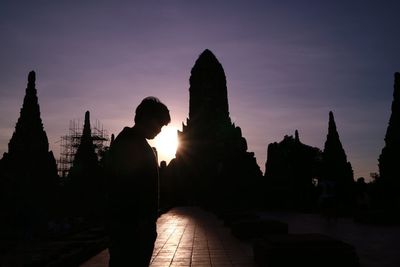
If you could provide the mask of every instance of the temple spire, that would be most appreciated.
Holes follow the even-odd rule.
[[[72,193],[75,197],[71,204],[74,208],[75,215],[86,217],[97,216],[101,213],[101,209],[103,204],[103,184],[100,173],[100,168],[91,131],[90,120],[90,115],[89,111],[85,111],[85,118],[81,140],[74,158],[73,163],[68,175],[71,185]]]
[[[190,84],[189,93],[190,91],[189,116],[189,120],[201,120],[208,121],[211,119],[222,122],[230,122],[227,93],[226,78],[224,70],[222,66],[215,56],[209,49],[204,50],[196,61],[191,71]]]
[[[115,135],[113,134],[111,134],[110,147],[113,145],[115,139]]]
[[[332,138],[339,138],[339,136],[337,130],[335,121],[334,116],[332,111],[330,111],[329,114],[328,132],[328,135]]]
[[[352,166],[347,160],[347,157],[341,143],[332,111],[329,111],[329,124],[327,137],[322,156],[322,172],[321,177],[323,181],[329,181],[335,184],[335,192],[338,208],[344,212],[349,212],[349,211],[353,197],[353,186],[354,182]]]
[[[15,206],[9,207],[16,213],[8,215],[14,218],[17,223],[11,227],[16,227],[16,231],[26,231],[26,229],[44,229],[41,227],[47,227],[46,217],[56,210],[56,206],[54,194],[58,181],[56,161],[53,154],[49,149],[48,139],[43,127],[35,84],[36,80],[35,72],[31,71],[28,75],[28,81],[22,107],[20,111],[20,115],[16,124],[14,132],[8,144],[8,153],[5,153],[1,163],[9,176],[8,184],[3,185],[4,189],[8,194],[5,201]],[[23,229],[18,229],[21,225],[25,225]]]
[[[81,169],[81,165],[89,168],[89,169],[98,164],[97,155],[95,152],[95,147],[93,143],[93,139],[91,134],[90,115],[90,111],[85,111],[85,117],[81,139],[80,143],[73,161],[73,166],[71,170],[73,174],[76,168]]]
[[[342,144],[340,140],[335,121],[334,116],[332,111],[330,111],[329,114],[329,122],[327,138],[325,143],[324,150],[324,159],[325,161],[336,165],[337,164],[343,164],[347,163],[347,157],[343,148]],[[331,175],[335,176],[334,172],[326,175],[331,176]]]
[[[34,71],[30,71],[32,72],[29,72],[28,77],[28,84],[32,84],[34,88],[35,85],[36,77],[36,75]]]
[[[300,142],[299,138],[299,134],[297,128],[295,131],[295,140],[298,144]]]
[[[31,71],[28,75],[28,82],[22,107],[20,111],[20,116],[18,120],[12,137],[9,143],[9,154],[22,153],[24,154],[29,153],[35,154],[39,152],[42,153],[47,153],[49,149],[48,138],[43,128],[43,124],[40,115],[40,108],[38,102],[37,91],[35,85],[36,76],[34,71]]]
[[[392,113],[391,114],[385,137],[385,145],[383,149],[379,158],[379,165],[380,177],[386,180],[396,180],[396,182],[400,184],[400,180],[399,173],[400,175],[398,155],[400,150],[400,73],[396,72],[394,76],[395,79],[394,84],[393,100],[391,108]]]
[[[177,131],[180,145],[176,153],[176,158],[170,168],[176,179],[177,187],[185,190],[176,192],[178,198],[185,199],[190,203],[200,203],[207,205],[213,203],[222,206],[231,206],[246,205],[251,202],[255,194],[247,195],[243,193],[239,200],[234,192],[244,191],[249,192],[257,179],[261,179],[262,175],[253,153],[248,151],[246,139],[242,136],[241,129],[232,123],[229,114],[226,76],[221,64],[210,50],[206,49],[200,54],[191,71],[189,93],[189,117],[186,125],[182,125],[182,131]]]
[[[90,112],[88,111],[86,111],[85,114],[84,126],[83,131],[83,135],[90,136],[91,136],[91,132],[90,117]]]

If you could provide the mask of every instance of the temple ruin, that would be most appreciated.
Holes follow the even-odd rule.
[[[20,111],[20,116],[16,124],[14,132],[8,144],[8,151],[1,160],[1,186],[2,204],[7,203],[2,209],[3,214],[14,220],[12,227],[20,227],[30,230],[23,234],[25,239],[39,234],[46,228],[47,219],[56,208],[54,198],[58,182],[57,167],[52,151],[49,151],[49,145],[47,136],[41,119],[36,87],[35,88],[36,76],[35,71],[31,71],[28,76],[28,82],[22,107]]]
[[[192,204],[197,204],[216,207],[221,206],[244,205],[253,202],[255,183],[262,175],[253,153],[247,151],[247,141],[242,135],[241,129],[232,123],[229,115],[228,98],[225,73],[221,64],[210,50],[205,50],[199,57],[191,71],[189,92],[190,96],[189,103],[189,116],[181,131],[178,132],[179,144],[175,159],[169,164],[176,188],[175,194],[181,203]]]

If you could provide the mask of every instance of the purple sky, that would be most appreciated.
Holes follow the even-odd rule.
[[[294,1],[282,1],[272,4],[267,1],[143,1],[71,1],[14,1],[2,0],[0,6],[0,153],[6,151],[22,104],[28,71],[35,70],[37,74],[37,87],[43,122],[52,148],[58,158],[59,144],[55,142],[67,132],[69,119],[83,120],[85,110],[90,110],[92,119],[100,120],[109,133],[117,133],[126,125],[132,125],[134,109],[144,97],[151,95],[159,97],[171,109],[172,125],[179,128],[188,115],[188,92],[190,71],[199,54],[206,48],[212,50],[223,66],[226,72],[231,119],[240,127],[248,142],[249,150],[255,152],[260,167],[264,170],[267,145],[298,129],[302,143],[323,148],[328,128],[328,111],[333,110],[341,140],[355,173],[355,178],[377,171],[377,159],[384,144],[384,137],[390,113],[393,89],[393,73],[400,70],[400,23],[398,17],[399,1]]]

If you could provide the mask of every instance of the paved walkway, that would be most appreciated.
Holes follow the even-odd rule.
[[[251,243],[243,243],[231,235],[229,228],[223,227],[223,223],[212,214],[199,209],[200,208],[177,208],[173,209],[159,218],[157,225],[158,231],[158,237],[156,241],[151,266],[234,266],[247,267],[254,266]],[[274,219],[289,223],[289,233],[323,233],[349,243],[355,247],[362,267],[400,267],[400,226],[380,226],[359,224],[348,218],[344,218],[328,221],[317,214],[307,214],[290,212],[267,212],[258,214],[265,218]],[[106,250],[80,266],[85,267],[107,267],[108,253]]]
[[[199,266],[203,267],[212,266],[225,267],[229,266],[252,267],[256,266],[253,260],[252,249],[250,243],[243,243],[231,235],[229,228],[224,227],[222,221],[218,220],[213,214],[204,211],[198,208],[176,208],[161,216],[157,223],[158,238],[157,238],[150,266],[154,267],[179,266],[190,266],[194,267]],[[88,261],[81,265],[81,267],[106,267],[108,262],[108,251],[104,250],[99,254]]]

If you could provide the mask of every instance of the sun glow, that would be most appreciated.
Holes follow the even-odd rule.
[[[175,157],[175,155],[178,145],[177,130],[179,130],[175,127],[171,126],[164,126],[161,131],[159,135],[157,135],[155,139],[151,142],[153,146],[155,146],[157,150],[159,162],[163,161],[164,160],[168,163],[171,159]]]

